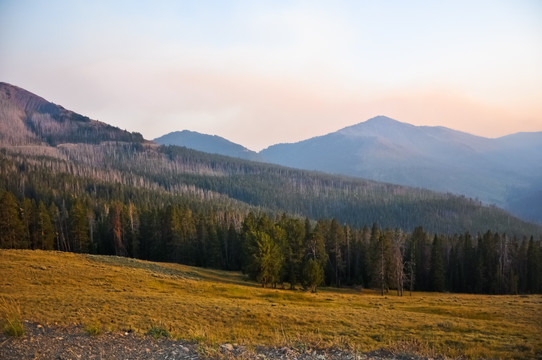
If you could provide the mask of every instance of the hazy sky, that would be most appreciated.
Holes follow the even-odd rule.
[[[324,134],[380,114],[417,125],[440,125],[489,137],[494,137],[520,131],[542,131],[542,0],[443,1],[204,1],[0,0],[0,80],[22,87],[66,108],[131,131],[138,131],[150,139],[172,131],[186,129],[222,136],[255,150],[280,142],[290,142]]]

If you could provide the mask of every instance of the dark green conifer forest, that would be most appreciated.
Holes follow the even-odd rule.
[[[542,289],[542,247],[533,237],[515,236],[489,231],[472,236],[469,232],[457,234],[434,234],[427,232],[420,226],[409,233],[397,228],[382,228],[376,223],[359,228],[339,223],[335,218],[317,220],[254,208],[220,197],[212,201],[203,201],[195,195],[178,196],[115,184],[80,182],[74,177],[62,176],[63,190],[39,186],[32,181],[26,182],[24,191],[6,190],[5,176],[0,193],[0,247],[53,250],[125,256],[156,261],[164,261],[229,270],[240,270],[263,286],[274,287],[301,288],[315,291],[319,285],[374,287],[384,294],[392,290],[402,295],[403,289],[495,294],[540,293]]]

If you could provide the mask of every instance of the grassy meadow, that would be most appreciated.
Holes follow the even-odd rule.
[[[125,258],[27,250],[0,250],[0,314],[4,320],[13,315],[13,307],[22,319],[42,323],[63,325],[78,324],[94,334],[103,331],[133,331],[144,334],[152,328],[166,329],[173,337],[197,342],[209,347],[228,342],[251,346],[260,345],[328,348],[335,347],[364,351],[385,348],[394,351],[430,355],[441,354],[449,357],[490,358],[536,358],[542,356],[542,295],[500,296],[431,293],[416,293],[398,298],[393,291],[385,296],[366,290],[324,288],[315,294],[309,292],[262,288],[239,273],[218,271],[165,263],[155,263]]]

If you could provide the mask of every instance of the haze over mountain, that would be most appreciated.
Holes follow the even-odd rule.
[[[261,160],[257,153],[237,144],[216,135],[208,135],[186,130],[182,130],[166,134],[153,140],[155,142],[162,145],[171,145],[182,146],[196,150],[205,152],[250,160]]]
[[[187,131],[169,134],[155,140],[159,143],[181,145],[201,151],[273,163],[295,168],[347,175],[469,196],[502,207],[527,220],[542,223],[542,132],[518,133],[494,139],[477,136],[443,127],[416,126],[400,122],[384,116],[378,116],[364,122],[341,129],[336,132],[294,143],[273,145],[257,153],[217,136],[204,135]]]
[[[542,132],[532,133],[519,133],[495,139],[480,137],[442,127],[415,126],[397,121],[384,116],[379,116],[366,121],[323,136],[313,138],[295,143],[273,145],[259,153],[264,160],[286,166],[348,175],[447,192],[478,198],[487,203],[503,207],[526,219],[542,222]]]
[[[132,202],[141,207],[154,206],[159,207],[178,200],[197,211],[224,212],[228,218],[242,217],[250,209],[275,213],[286,213],[314,219],[335,219],[342,224],[359,227],[376,222],[382,226],[410,231],[419,224],[431,232],[451,234],[469,231],[475,233],[490,230],[515,234],[542,234],[542,228],[522,221],[497,208],[485,206],[471,199],[425,190],[349,177],[323,174],[205,153],[177,146],[159,146],[145,140],[137,133],[131,133],[88,118],[51,103],[27,91],[8,84],[0,84],[0,146],[2,150],[0,160],[0,188],[22,197],[37,197],[34,201],[44,200],[47,204],[54,200],[60,207],[66,201],[70,204],[75,196],[86,199],[87,204],[117,200],[126,204]],[[512,138],[509,146],[518,146]]]

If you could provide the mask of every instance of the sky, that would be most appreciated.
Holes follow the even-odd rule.
[[[0,0],[0,80],[23,88],[76,112],[130,131],[140,132],[148,139],[185,129],[223,137],[257,151],[276,143],[293,142],[325,134],[382,114],[415,125],[443,126],[487,137],[497,137],[521,131],[542,131],[542,2],[538,0],[370,1],[361,0],[343,1],[255,1],[159,0],[155,1],[65,0]]]

